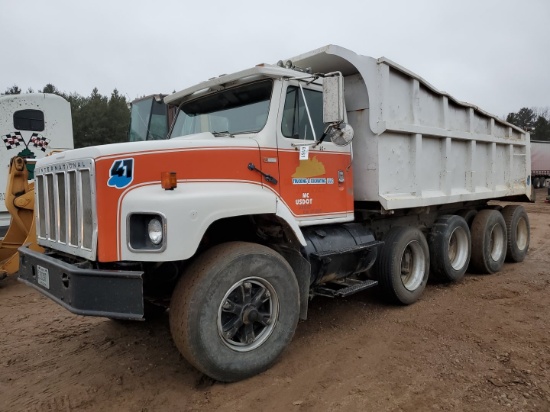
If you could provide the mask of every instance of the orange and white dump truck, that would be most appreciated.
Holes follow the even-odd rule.
[[[168,140],[136,142],[78,149],[39,160],[36,169],[37,235],[45,255],[21,247],[20,279],[74,313],[112,318],[140,319],[169,306],[170,327],[176,346],[191,364],[214,379],[228,382],[246,378],[269,368],[291,340],[299,319],[306,319],[309,300],[318,295],[343,296],[374,286],[395,303],[409,305],[421,297],[429,276],[448,282],[461,280],[467,269],[484,273],[498,272],[505,260],[522,262],[529,248],[529,220],[521,204],[500,208],[487,204],[491,200],[523,201],[531,197],[529,135],[520,129],[436,89],[419,76],[385,58],[365,57],[331,44],[276,65],[265,64],[203,82],[166,97],[164,102],[179,106]]]

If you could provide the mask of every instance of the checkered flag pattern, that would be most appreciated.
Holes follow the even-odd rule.
[[[32,133],[30,140],[30,143],[32,143],[34,147],[38,148],[44,152],[45,152],[50,140],[36,133]]]
[[[8,150],[12,149],[12,148],[20,146],[21,144],[25,144],[25,142],[20,132],[14,132],[3,136],[3,140]]]

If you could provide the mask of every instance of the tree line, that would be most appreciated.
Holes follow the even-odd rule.
[[[525,130],[530,132],[530,136],[531,140],[550,141],[550,109],[548,108],[522,108],[516,113],[509,113],[506,119],[506,121],[515,125]]]
[[[47,84],[44,88],[37,91],[41,93],[51,93],[59,95],[69,101],[71,107],[75,148],[110,143],[124,142],[128,140],[128,131],[130,119],[130,112],[126,98],[120,94],[115,88],[109,97],[101,95],[95,87],[89,97],[84,97],[76,93],[67,94],[59,91],[53,84]],[[506,121],[530,132],[531,140],[550,141],[550,108],[522,108],[517,112],[508,114]],[[16,84],[1,94],[19,94],[23,92]],[[33,89],[28,89],[26,93],[32,93]]]
[[[72,116],[74,143],[75,148],[111,143],[124,142],[128,140],[127,136],[130,120],[130,112],[126,98],[119,93],[115,88],[110,96],[101,95],[95,87],[87,98],[76,93],[69,94],[59,91],[53,84],[47,84],[44,88],[36,91],[40,93],[49,93],[56,94],[64,98],[70,103]],[[5,90],[4,94],[22,94],[22,89],[15,85]],[[26,93],[35,92],[29,88]]]

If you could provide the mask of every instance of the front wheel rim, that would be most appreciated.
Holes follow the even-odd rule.
[[[249,277],[235,283],[224,296],[219,306],[217,320],[218,333],[225,345],[238,352],[247,352],[255,349],[264,343],[272,333],[279,315],[279,299],[274,287],[265,279],[257,277]]]

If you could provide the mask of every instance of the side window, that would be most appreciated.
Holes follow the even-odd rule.
[[[17,111],[13,114],[13,118],[14,128],[18,130],[37,131],[43,131],[45,127],[44,122],[44,113],[39,110],[26,109],[28,110],[23,110]]]
[[[304,89],[304,93],[313,125],[314,131],[313,133],[304,102],[302,93],[299,87],[289,86],[287,89],[283,113],[281,129],[283,136],[288,138],[309,140],[320,139],[324,129],[322,104],[323,106],[322,92],[308,89]]]

